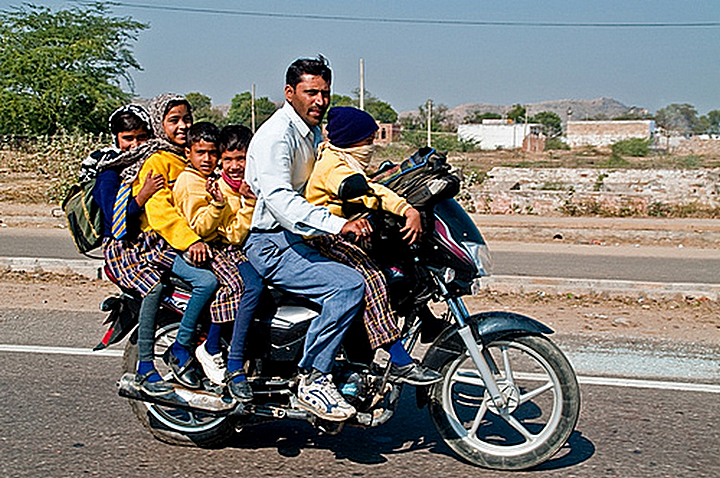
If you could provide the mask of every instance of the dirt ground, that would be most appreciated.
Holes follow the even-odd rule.
[[[534,317],[562,334],[579,334],[600,337],[648,338],[665,339],[697,343],[720,344],[720,305],[717,301],[690,299],[682,301],[662,301],[594,296],[552,296],[541,294],[509,294],[486,291],[477,296],[467,298],[466,303],[471,312],[494,310],[512,311]],[[98,311],[98,306],[105,297],[118,292],[117,288],[107,281],[87,279],[81,276],[0,271],[0,294],[6,307],[12,303],[12,307],[49,310]],[[436,305],[436,313],[442,313],[442,305]]]

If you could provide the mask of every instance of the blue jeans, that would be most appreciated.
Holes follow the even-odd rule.
[[[324,373],[330,372],[345,333],[358,313],[362,309],[365,286],[361,274],[349,267],[326,258],[305,243],[301,237],[287,231],[277,232],[252,232],[246,242],[245,251],[250,261],[259,274],[273,285],[290,293],[302,295],[322,306],[321,314],[312,320],[305,339],[304,353],[299,366],[309,371],[314,369]]]
[[[212,271],[192,266],[183,259],[179,253],[173,263],[172,272],[189,284],[192,288],[191,295],[177,333],[176,340],[178,343],[190,351],[192,344],[192,340],[199,317],[204,307],[212,297],[217,287],[217,279]]]
[[[236,265],[244,286],[237,314],[234,323],[230,349],[228,355],[228,361],[233,360],[242,361],[244,358],[244,348],[247,331],[256,310],[263,288],[262,278],[253,267],[249,261],[244,261]]]

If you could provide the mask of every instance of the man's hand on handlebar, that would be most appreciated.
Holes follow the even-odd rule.
[[[361,238],[368,237],[373,230],[368,220],[364,218],[362,218],[355,220],[346,222],[339,234],[348,236],[350,240],[354,240],[354,238]]]

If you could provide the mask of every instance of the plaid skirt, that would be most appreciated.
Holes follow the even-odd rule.
[[[170,272],[177,252],[158,234],[154,231],[141,232],[135,240],[117,240],[106,236],[103,240],[102,248],[106,266],[110,274],[116,279],[117,283],[123,287],[137,291],[144,297],[153,287],[159,283],[163,275]]]
[[[353,244],[346,242],[338,235],[324,235],[307,239],[307,243],[318,250],[323,256],[349,266],[361,273],[365,282],[365,306],[363,319],[371,347],[375,349],[385,344],[391,343],[400,338],[401,331],[397,325],[397,321],[389,303],[386,281],[383,274],[363,250]]]
[[[211,244],[213,256],[210,266],[218,281],[218,288],[215,297],[210,306],[211,321],[215,323],[223,323],[235,320],[239,309],[242,294],[244,290],[244,283],[236,265],[248,260],[242,251],[241,247],[236,245],[229,245]]]

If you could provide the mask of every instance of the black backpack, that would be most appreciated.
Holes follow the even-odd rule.
[[[92,194],[96,180],[94,178],[72,186],[62,203],[62,208],[68,221],[68,227],[78,251],[84,254],[100,246],[103,238],[103,217],[101,209],[94,199]]]
[[[431,206],[441,200],[454,197],[460,191],[460,179],[451,172],[451,167],[447,162],[446,155],[430,147],[423,147],[406,160],[396,166],[391,163],[381,166],[380,170],[371,177],[373,181],[384,185],[405,198],[409,203],[415,207]]]

